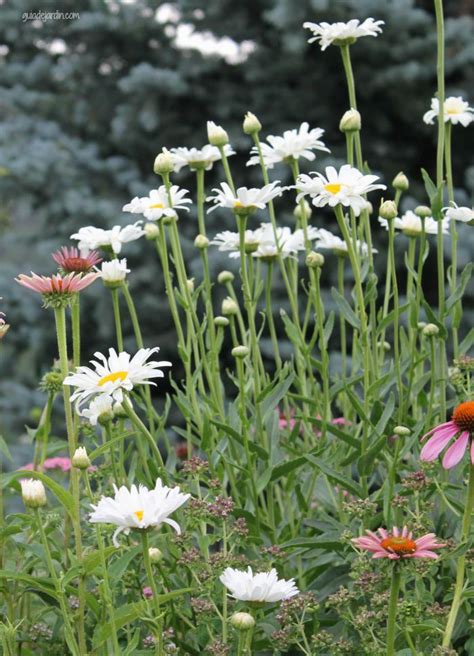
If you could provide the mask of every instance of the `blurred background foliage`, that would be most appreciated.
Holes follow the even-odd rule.
[[[53,313],[41,309],[41,300],[12,281],[19,272],[49,274],[55,270],[49,253],[67,242],[69,235],[83,225],[109,226],[128,223],[134,217],[120,213],[122,205],[135,195],[143,195],[159,183],[152,171],[153,159],[162,146],[202,146],[206,141],[205,120],[212,119],[226,127],[239,154],[230,160],[239,184],[262,184],[257,167],[245,169],[250,142],[240,129],[244,112],[253,110],[264,125],[262,136],[298,126],[303,120],[326,129],[325,140],[332,153],[302,167],[305,171],[344,160],[345,146],[337,127],[342,113],[348,108],[345,81],[338,48],[325,51],[307,44],[308,32],[302,29],[302,22],[372,17],[386,21],[382,37],[361,39],[352,50],[363,129],[364,154],[372,170],[389,182],[403,168],[412,183],[404,202],[404,210],[426,200],[419,171],[422,165],[433,173],[436,129],[421,122],[436,88],[434,15],[431,0],[181,0],[169,4],[142,0],[124,3],[113,0],[62,0],[59,11],[80,13],[76,20],[22,20],[24,12],[56,12],[56,2],[0,1],[0,232],[0,294],[11,328],[1,348],[0,403],[0,431],[11,441],[17,441],[26,423],[35,424],[30,410],[44,401],[37,389],[38,379],[51,365],[56,352]],[[147,345],[161,345],[163,357],[177,362],[175,339],[156,255],[150,243],[142,240],[124,248],[132,270],[130,284],[141,315]],[[446,0],[447,92],[474,101],[473,0]],[[110,296],[98,283],[83,295],[83,360],[114,343]],[[454,170],[457,202],[472,203],[474,176],[472,160],[474,129],[454,128]],[[199,278],[199,256],[191,244],[197,232],[195,215],[182,215],[180,223],[190,275]],[[472,257],[474,238],[471,227],[460,225],[460,267]],[[234,227],[230,214],[215,212],[208,218],[209,234]],[[329,255],[323,276],[328,307],[335,266]],[[211,249],[213,274],[232,266],[227,257]],[[374,229],[382,272],[386,235],[377,224]],[[194,193],[194,177],[183,170],[174,180]],[[205,178],[208,189],[224,177],[219,165]],[[330,214],[313,215],[313,223],[334,229]],[[472,325],[472,289],[465,301],[465,323]],[[284,204],[279,223],[291,224],[293,207]],[[276,167],[272,177],[289,183],[288,170]],[[427,264],[434,271],[434,257]]]

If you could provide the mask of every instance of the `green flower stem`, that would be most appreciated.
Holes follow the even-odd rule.
[[[37,432],[41,430],[42,441],[37,443],[34,456],[34,469],[43,472],[43,468],[47,453],[48,441],[51,430],[51,417],[53,405],[55,397],[54,393],[49,392],[48,395],[47,400],[42,412],[38,427]]]
[[[163,622],[162,615],[155,578],[153,572],[149,555],[148,535],[146,529],[141,531],[143,555],[145,569],[147,576],[148,582],[152,590],[152,601],[156,617],[155,619],[158,626],[156,633],[157,643],[156,655],[161,656],[164,654],[163,643]]]
[[[80,328],[80,294],[76,293],[72,301],[71,306],[72,333],[73,351],[73,365],[75,369],[80,365],[81,355]]]
[[[399,409],[398,414],[400,423],[403,419],[404,413],[403,383],[402,380],[400,356],[399,337],[399,308],[398,287],[394,243],[395,235],[394,220],[388,220],[389,235],[388,244],[388,256],[390,260],[390,267],[392,276],[393,298],[393,333],[394,355],[394,365],[397,381],[399,401]]]
[[[114,479],[114,481],[117,485],[121,484],[123,479],[118,473],[116,460],[114,454],[114,446],[112,442],[113,437],[111,429],[111,423],[109,420],[103,427],[103,431],[104,442],[108,443],[112,470]],[[123,465],[123,461],[121,464]]]
[[[394,656],[395,652],[396,617],[400,585],[401,577],[401,573],[399,563],[395,562],[393,564],[388,612],[387,623],[387,631],[386,656]]]
[[[408,302],[411,302],[413,294],[413,275],[411,271],[415,269],[416,242],[416,237],[409,236],[408,251],[407,257],[408,259],[409,269],[407,275],[406,297]]]
[[[133,424],[142,434],[146,439],[151,449],[151,451],[161,471],[162,477],[166,484],[167,474],[161,454],[157,445],[152,435],[136,413],[133,408],[127,397],[123,397],[122,406]],[[151,480],[151,475],[145,458],[144,466],[148,476]],[[137,442],[140,447],[140,439]]]
[[[108,611],[111,628],[111,637],[113,648],[113,656],[119,656],[122,654],[118,640],[118,634],[115,620],[114,605],[114,601],[108,573],[108,568],[105,555],[105,547],[103,537],[99,525],[95,524],[96,537],[98,546],[103,579],[103,588],[102,599],[104,606]],[[94,503],[94,498],[92,492],[88,475],[87,470],[83,470],[83,474],[86,490],[90,501]],[[99,585],[99,590],[102,588]]]
[[[131,319],[137,345],[139,349],[144,349],[144,344],[140,326],[134,302],[127,283],[124,281],[121,286],[121,290],[126,302],[129,313]],[[149,386],[145,386],[144,392],[145,402],[147,409],[147,415],[151,433],[154,434],[155,428],[154,416],[151,397],[151,391]]]
[[[115,325],[118,351],[121,352],[124,350],[123,339],[122,327],[120,313],[120,308],[118,292],[118,288],[112,286],[111,292]]]
[[[82,542],[80,522],[80,505],[78,471],[71,467],[70,480],[74,505],[73,527],[77,560],[81,563],[83,558],[82,551]],[[62,378],[66,378],[69,368],[67,346],[66,328],[65,307],[54,309],[60,366]],[[69,385],[63,385],[63,397],[70,459],[72,459],[77,446],[77,441],[71,403]],[[85,587],[84,580],[81,575],[78,582],[78,596],[79,600],[78,617],[78,634],[81,656],[87,654],[84,623],[85,603]]]
[[[341,48],[341,54],[345,72],[347,82],[350,108],[353,109],[357,109],[357,104],[354,78],[351,61],[349,45],[343,45]],[[360,171],[362,171],[363,165],[363,160],[361,144],[360,131],[355,131],[355,145],[357,164]]]
[[[277,370],[280,370],[282,366],[282,362],[279,349],[278,339],[273,316],[271,295],[272,285],[273,264],[270,260],[268,263],[266,281],[266,292],[265,296],[266,300],[266,316],[271,337]]]
[[[227,157],[225,153],[225,147],[220,145],[219,149],[224,170],[226,179],[228,184],[232,191],[234,195],[236,191],[232,176]]]
[[[44,528],[39,509],[35,508],[34,512],[38,529],[45,554],[49,573],[54,585],[64,622],[64,629],[68,645],[74,656],[81,656],[88,653],[80,648],[75,638],[74,633],[70,619],[67,604],[60,580],[57,575],[54,565],[47,537]]]
[[[436,357],[435,340],[434,336],[428,336],[430,351],[431,374],[430,379],[429,406],[428,405],[429,410],[426,425],[431,427],[433,420],[433,412],[435,400],[435,394],[437,378],[437,368]]]
[[[247,330],[244,321],[239,302],[235,291],[231,282],[226,282],[226,289],[230,297],[233,299],[237,306],[238,310],[236,315],[239,328],[241,341],[237,341],[237,344],[242,344],[248,346],[248,339]]]
[[[454,192],[452,166],[452,125],[449,121],[445,126],[445,156],[446,178],[449,202],[454,203]],[[457,289],[457,245],[458,237],[456,225],[456,221],[452,220],[450,223],[451,245],[450,287],[452,293]],[[453,340],[453,350],[454,360],[459,356],[459,343],[457,319],[457,315],[461,314],[462,308],[462,302],[460,299],[456,304],[453,316],[452,334]]]
[[[228,635],[228,617],[227,590],[225,586],[221,586],[223,587],[222,596],[222,637],[224,645],[228,644],[227,643]],[[227,556],[227,530],[225,518],[222,523],[222,552],[225,560]]]
[[[342,380],[344,385],[347,377],[347,346],[346,325],[346,321],[341,313],[339,317],[340,327],[340,348],[342,364],[341,366],[342,370]],[[344,276],[345,262],[345,256],[337,256],[337,263],[338,291],[344,298],[345,292]],[[346,403],[346,395],[344,395],[344,416],[347,416],[345,411]]]
[[[457,564],[456,579],[453,598],[443,639],[442,646],[449,648],[457,617],[461,604],[462,596],[464,585],[466,561],[466,551],[458,559]],[[472,517],[474,510],[474,464],[470,464],[469,469],[469,482],[466,494],[466,500],[462,523],[461,536],[461,544],[465,544],[467,549],[469,549]]]

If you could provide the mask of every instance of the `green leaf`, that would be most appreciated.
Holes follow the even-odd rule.
[[[0,580],[4,579],[7,580],[15,580],[24,583],[35,590],[54,599],[57,603],[58,597],[54,589],[48,579],[43,579],[36,576],[31,576],[13,571],[9,570],[0,570]]]
[[[295,376],[295,372],[288,373],[287,371],[282,371],[283,379],[273,387],[273,390],[265,397],[261,406],[262,415],[265,420],[269,413],[273,412],[280,402],[285,396],[293,383]],[[257,402],[262,402],[263,391],[257,400]]]
[[[300,457],[275,465],[271,471],[271,476],[270,480],[274,481],[288,474],[306,464],[307,461],[305,456],[300,456]]]
[[[219,422],[215,420],[211,419],[210,422],[218,428],[224,432],[237,442],[243,447],[244,446],[243,437],[235,430],[226,424]],[[268,460],[269,456],[268,452],[262,447],[254,442],[249,441],[249,449],[254,453],[258,455],[261,459]]]
[[[351,492],[359,498],[363,498],[364,496],[362,489],[356,482],[344,476],[327,465],[326,462],[307,453],[306,459],[329,478],[339,484],[342,488]]]
[[[462,297],[472,274],[472,263],[468,263],[465,267],[458,282],[455,290],[449,297],[446,302],[446,312],[449,313],[453,307]]]
[[[75,518],[76,514],[74,502],[72,495],[67,491],[58,483],[51,478],[44,474],[36,471],[22,470],[16,470],[16,471],[2,476],[3,486],[19,479],[30,478],[41,480],[44,484],[57,498],[61,504],[73,519]]]
[[[346,299],[340,294],[338,290],[333,287],[331,290],[331,294],[341,314],[348,323],[353,326],[356,330],[360,331],[360,321],[354,311],[350,306]]]

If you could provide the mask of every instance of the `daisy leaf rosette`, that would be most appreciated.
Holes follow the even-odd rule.
[[[75,373],[68,375],[64,380],[64,384],[77,388],[71,396],[71,402],[76,402],[76,408],[79,413],[83,403],[99,395],[107,394],[120,404],[123,400],[125,393],[129,393],[138,385],[155,385],[151,379],[164,377],[164,372],[159,368],[172,366],[171,362],[165,361],[147,361],[152,354],[159,352],[159,347],[140,349],[133,357],[125,351],[117,353],[114,348],[109,348],[109,358],[99,352],[94,353],[96,359],[90,361],[93,367],[81,366],[77,368]]]
[[[228,589],[233,598],[242,601],[260,603],[273,603],[288,599],[300,593],[296,585],[294,579],[287,580],[283,579],[279,579],[275,568],[268,572],[253,573],[252,569],[249,565],[247,571],[227,567],[222,574],[219,579],[224,586]]]
[[[160,478],[156,480],[155,488],[150,489],[143,485],[132,485],[130,489],[124,486],[118,488],[114,485],[114,497],[102,496],[97,505],[91,505],[93,510],[89,519],[91,523],[101,523],[112,524],[118,527],[113,536],[113,544],[118,547],[117,537],[122,532],[128,535],[131,529],[142,530],[159,527],[164,523],[170,525],[178,534],[182,533],[179,524],[169,516],[179,508],[189,499],[191,495],[182,493],[178,486],[171,488],[164,485]]]

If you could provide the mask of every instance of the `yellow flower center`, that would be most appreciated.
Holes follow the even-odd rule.
[[[390,536],[380,542],[381,546],[385,549],[392,552],[396,553],[398,555],[413,554],[416,550],[416,545],[415,541],[405,537],[400,537]]]
[[[139,511],[134,511],[133,515],[134,514],[137,517],[138,521],[142,521],[144,514],[144,510],[137,510]]]
[[[113,383],[119,380],[119,381],[123,382],[126,378],[127,376],[127,372],[123,371],[117,371],[119,372],[114,372],[107,375],[101,378],[98,383],[99,386],[102,386],[109,382]]]
[[[340,192],[342,187],[343,186],[339,183],[331,183],[324,186],[325,190],[331,193],[332,194],[336,194]]]
[[[162,209],[164,208],[164,204],[160,203],[157,203],[149,205],[150,209]]]
[[[449,115],[455,115],[460,113],[462,112],[455,108],[450,108],[452,109],[447,109],[446,113]]]
[[[243,207],[243,205],[241,201],[240,200],[236,200],[234,203],[234,208],[238,208]]]

